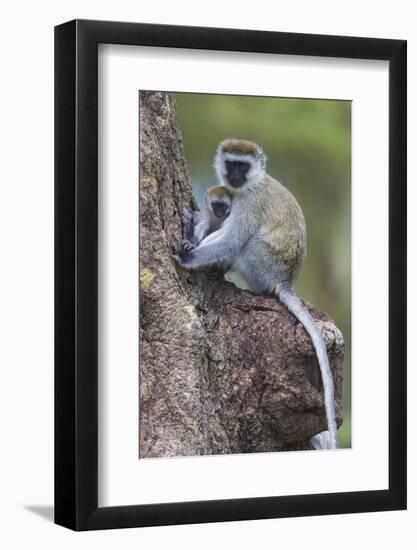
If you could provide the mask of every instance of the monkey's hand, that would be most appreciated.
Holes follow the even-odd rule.
[[[184,238],[181,242],[181,248],[182,250],[187,252],[194,249],[196,245],[189,240],[185,239]]]
[[[188,269],[190,268],[190,262],[192,255],[192,250],[194,249],[194,245],[188,241],[183,240],[179,247],[172,245],[173,254],[172,256],[176,263],[182,267]]]

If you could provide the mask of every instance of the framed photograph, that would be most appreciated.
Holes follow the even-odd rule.
[[[406,41],[394,40],[76,20],[55,28],[55,305],[55,523],[76,530],[83,530],[393,510],[406,508]]]

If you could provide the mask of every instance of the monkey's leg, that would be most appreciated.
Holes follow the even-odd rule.
[[[270,245],[258,239],[253,239],[243,247],[239,254],[239,260],[234,268],[237,272],[244,280],[252,292],[256,294],[269,294],[272,287],[276,284],[277,280],[287,280],[286,265],[277,260]]]
[[[182,212],[182,228],[183,240],[192,242],[191,241],[194,235],[194,229],[195,229],[193,212],[190,212],[188,209],[184,208]]]
[[[183,238],[181,242],[181,249],[184,251],[189,251],[195,248],[196,244],[194,241],[194,237],[196,225],[195,226],[196,215],[195,217],[196,212],[192,212],[185,208],[184,207],[182,214],[182,230]]]
[[[183,232],[183,239],[181,245],[182,249],[186,251],[192,250],[194,248],[207,236],[209,229],[209,224],[200,211],[190,211],[184,207],[182,216]]]

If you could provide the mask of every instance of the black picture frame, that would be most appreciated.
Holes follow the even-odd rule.
[[[55,27],[55,509],[55,523],[76,530],[85,530],[255,519],[394,510],[406,509],[406,41],[212,28],[204,28],[96,21],[74,20]],[[381,60],[389,60],[389,488],[384,490],[286,496],[112,507],[98,507],[98,352],[97,348],[98,322],[98,150],[98,45],[102,43],[200,49],[230,51]]]

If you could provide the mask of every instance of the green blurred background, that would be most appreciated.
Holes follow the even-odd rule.
[[[339,431],[341,447],[351,447],[351,102],[344,101],[176,93],[177,110],[183,137],[186,156],[191,173],[195,198],[201,207],[205,189],[216,184],[213,161],[217,145],[224,138],[237,137],[257,142],[265,151],[268,157],[267,172],[287,186],[295,196],[303,209],[307,226],[307,256],[295,286],[298,294],[331,316],[344,334],[346,345],[344,373],[343,404],[344,422]]]

